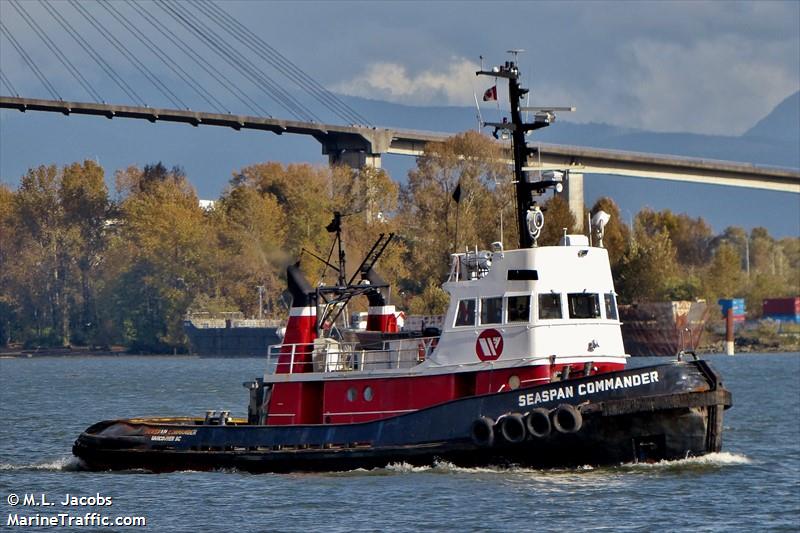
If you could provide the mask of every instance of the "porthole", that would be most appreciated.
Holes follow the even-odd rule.
[[[373,390],[370,386],[366,386],[363,392],[363,396],[365,401],[371,401],[373,398]]]
[[[356,400],[357,396],[357,391],[355,387],[350,387],[347,391],[346,396],[348,401],[353,402]]]
[[[520,383],[520,378],[516,375],[511,375],[508,381],[509,388],[512,390],[515,390],[519,388],[521,381]]]

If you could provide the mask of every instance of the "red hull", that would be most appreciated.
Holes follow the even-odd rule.
[[[531,387],[549,382],[554,374],[562,374],[568,365],[538,365],[531,366],[436,375],[388,377],[369,377],[274,383],[266,425],[335,424],[373,421],[463,398]],[[590,374],[594,375],[624,369],[624,363],[592,363]],[[570,375],[578,377],[583,375],[584,363],[570,365]]]

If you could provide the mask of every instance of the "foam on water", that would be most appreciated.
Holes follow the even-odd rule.
[[[484,473],[504,473],[513,472],[525,473],[538,472],[538,470],[516,466],[494,466],[472,467],[461,467],[446,461],[437,461],[434,465],[422,466],[414,466],[407,463],[394,463],[381,470],[398,473],[417,473],[421,472],[444,473],[454,473],[452,472],[477,474]]]
[[[556,473],[575,473],[596,471],[596,467],[585,465],[570,469],[538,469],[516,466],[461,467],[446,461],[437,461],[434,465],[416,466],[404,462],[391,464],[384,468],[371,470],[359,469],[343,472],[331,472],[330,475],[383,475],[417,473],[455,473],[478,474],[492,473],[496,474],[513,473],[518,474],[535,473],[539,474]],[[679,460],[661,461],[654,463],[626,463],[613,468],[636,470],[642,469],[653,470],[665,470],[689,468],[723,467],[727,466],[752,464],[752,460],[745,455],[728,452],[720,452],[697,457],[691,457]],[[0,471],[79,471],[84,469],[83,461],[73,456],[66,456],[49,461],[26,464],[18,464],[0,463]],[[233,468],[222,468],[213,470],[218,473],[235,474],[243,473]],[[127,472],[150,473],[148,470],[137,470]],[[195,471],[182,471],[183,475]]]
[[[505,474],[509,473],[522,474],[556,474],[590,472],[621,468],[634,470],[639,469],[673,469],[717,467],[723,467],[733,465],[744,465],[751,464],[752,460],[744,455],[728,452],[719,452],[701,456],[669,461],[665,460],[654,463],[628,463],[613,467],[596,467],[589,465],[584,465],[573,468],[539,469],[517,466],[460,467],[445,461],[440,461],[431,466],[414,466],[404,462],[390,464],[384,469],[379,469],[378,472],[405,473],[419,473],[423,472],[440,473],[452,472],[474,474],[490,473]],[[368,472],[360,469],[360,473]],[[355,474],[359,471],[351,471]]]
[[[665,460],[654,463],[631,463],[620,466],[623,468],[669,469],[687,467],[709,467],[752,464],[752,460],[745,455],[728,452],[718,452],[701,456],[693,457],[688,457],[684,459],[668,461]]]
[[[5,463],[0,463],[0,471],[77,471],[82,470],[84,466],[81,460],[74,456],[66,456],[57,459],[39,463],[24,464],[20,465]]]

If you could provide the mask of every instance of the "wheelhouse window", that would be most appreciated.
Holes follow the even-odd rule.
[[[614,294],[604,294],[605,305],[606,319],[617,320],[618,318],[617,308]]]
[[[561,299],[561,295],[552,293],[550,294],[539,294],[538,298],[539,308],[539,319],[562,319]]]
[[[578,294],[568,294],[568,300],[569,314],[570,318],[583,319],[599,318],[601,315],[600,311],[599,294],[577,293]]]
[[[502,297],[495,297],[493,298],[485,298],[481,299],[481,303],[480,324],[500,324],[502,321]]]
[[[475,326],[476,304],[476,299],[465,299],[459,301],[455,321],[455,326]]]
[[[522,296],[511,296],[507,298],[508,306],[508,322],[530,322],[530,297],[526,295]]]

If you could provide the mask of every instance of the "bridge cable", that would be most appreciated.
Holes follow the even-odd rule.
[[[27,12],[23,6],[12,0],[9,3],[25,21],[32,30],[37,34],[47,47],[65,68],[88,93],[97,102],[104,102],[103,98],[86,79],[68,58],[56,45],[42,29],[32,16]]]
[[[44,0],[40,0],[40,3],[61,26],[105,72],[126,94],[133,101],[141,104],[146,105],[144,101],[135,91],[91,45],[81,35],[57,10],[55,6]]]
[[[178,108],[188,109],[188,106],[153,74],[153,72],[145,65],[126,47],[98,22],[97,19],[75,0],[68,0],[71,5],[99,32],[145,76],[158,90]]]
[[[192,24],[192,13],[187,13],[184,8],[176,4],[169,5],[164,2],[158,2],[163,9],[168,10],[173,17],[198,36],[221,57],[225,59],[258,88],[300,120],[311,120],[313,113],[302,108],[270,78],[262,74],[240,53],[223,39],[211,28],[195,18]]]
[[[212,4],[204,5],[200,2],[195,2],[192,6],[213,20],[240,42],[273,67],[284,75],[296,85],[310,95],[315,98],[328,110],[349,122],[356,122],[360,120],[341,114],[335,103],[325,99],[314,86],[309,84],[296,76],[294,71],[272,57],[269,53],[265,53],[259,43],[245,33],[250,30],[244,27],[233,17],[221,10],[217,12],[213,11],[217,7]],[[241,29],[233,24],[241,25]]]
[[[220,76],[209,62],[196,52],[184,41],[181,38],[167,30],[163,24],[149,11],[142,5],[137,3],[132,0],[124,0],[128,5],[136,10],[143,19],[148,22],[173,44],[186,54],[190,59],[207,73],[218,83],[230,92],[246,106],[252,110],[256,114],[268,115],[270,114],[240,89],[226,80],[224,76]]]
[[[231,64],[243,75],[249,79],[260,89],[297,118],[304,120],[315,120],[322,122],[312,112],[303,106],[281,88],[268,76],[261,72],[248,60],[242,54],[232,47],[211,28],[198,20],[194,24],[189,20],[191,13],[187,14],[183,7],[178,4],[171,4],[161,1],[157,4],[169,12],[171,16],[193,31],[211,47],[219,55],[227,57]],[[265,85],[268,90],[263,89]]]
[[[229,26],[228,31],[237,36],[243,35],[249,37],[251,43],[250,48],[254,50],[258,47],[261,51],[260,56],[291,79],[296,84],[314,96],[331,110],[346,120],[366,125],[370,125],[369,121],[318,82],[267,42],[256,33],[252,31],[234,17],[222,9],[212,0],[200,0],[206,7],[214,10],[215,16],[225,20]],[[337,112],[332,108],[337,108],[341,113]],[[347,117],[341,116],[343,112]]]
[[[129,32],[143,44],[167,66],[175,74],[198,93],[210,106],[215,107],[217,111],[223,110],[224,106],[201,86],[177,63],[142,32],[123,14],[116,9],[111,2],[100,2],[99,5],[105,9],[122,25],[127,28]]]
[[[19,97],[19,93],[15,88],[6,75],[1,71],[0,72],[0,83],[1,81],[3,85],[4,83],[14,96]]]
[[[171,7],[154,2],[160,9],[177,22],[192,35],[199,36],[201,41],[224,60],[225,58],[222,52],[218,51],[213,45],[213,42],[206,36],[204,36],[203,32],[192,26],[191,22],[187,21],[183,16],[174,12]],[[274,118],[272,114],[259,105],[259,109],[263,111],[268,118]],[[258,83],[251,79],[252,82],[258,87]],[[238,72],[242,73],[240,67]]]
[[[14,47],[26,63],[31,69],[44,86],[46,90],[50,93],[54,100],[58,100],[63,102],[63,100],[54,87],[39,69],[21,45],[16,40],[10,32],[0,20],[0,32],[4,34]]]
[[[224,30],[231,34],[235,39],[254,52],[263,59],[270,61],[266,58],[264,58],[264,54],[258,50],[251,44],[244,40],[237,30],[231,28],[230,23],[224,20],[220,20],[220,16],[198,2],[196,2],[192,5],[209,19],[215,22]],[[282,72],[279,65],[271,62],[270,63],[273,67]],[[287,77],[292,78],[284,72],[283,72]],[[299,103],[299,100],[293,99],[295,101]],[[223,15],[228,15],[223,11]],[[258,70],[254,65],[254,69]],[[304,90],[305,88],[301,86]]]
[[[313,111],[293,95],[291,92],[284,89],[282,85],[271,77],[262,69],[257,66],[235,45],[226,40],[224,36],[207,26],[207,30],[212,32],[215,38],[226,46],[237,55],[240,60],[243,61],[253,74],[261,78],[263,83],[270,82],[274,90],[280,95],[281,101],[285,104],[291,105],[293,109],[298,110],[305,120],[323,122]],[[221,26],[220,21],[212,14],[210,15],[202,11],[202,6],[193,3],[183,6],[184,12],[189,12],[189,6],[199,10],[203,14],[214,24]],[[201,25],[200,17],[195,16],[195,20]]]

